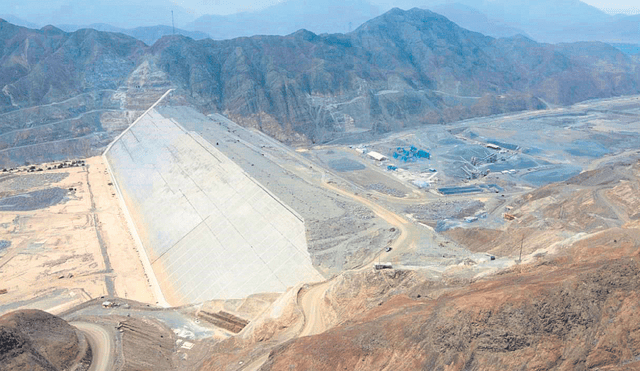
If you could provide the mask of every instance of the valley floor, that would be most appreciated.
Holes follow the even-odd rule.
[[[130,234],[111,181],[101,157],[94,157],[68,166],[57,163],[39,165],[31,172],[15,170],[0,176],[0,193],[3,197],[0,207],[0,238],[6,246],[0,250],[0,290],[5,289],[7,293],[0,295],[0,313],[29,308],[45,310],[55,314],[88,300],[105,295],[132,298],[141,301],[155,303],[155,299],[147,283],[134,241]]]
[[[282,293],[263,293],[236,300],[214,300],[178,308],[158,308],[116,194],[101,157],[65,166],[0,175],[0,291],[0,313],[30,307],[61,314],[65,320],[96,323],[110,330],[116,340],[115,359],[116,369],[297,370],[532,369],[632,369],[640,367],[638,300],[640,269],[640,149],[637,139],[640,132],[640,100],[634,96],[614,100],[590,102],[568,108],[500,116],[391,134],[371,143],[290,149],[251,129],[242,128],[218,115],[207,117],[185,108],[163,107],[158,110],[203,137],[304,217],[312,263],[330,279],[317,284],[301,283]],[[413,145],[429,150],[434,158],[403,162],[391,153]],[[377,162],[362,149],[383,152],[390,159]],[[376,262],[390,263],[393,268],[377,270],[371,266]]]

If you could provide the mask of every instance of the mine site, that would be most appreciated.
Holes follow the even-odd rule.
[[[0,133],[0,370],[632,370],[640,368],[640,89],[640,58],[602,42],[545,44],[519,36],[496,38],[467,30],[429,10],[395,8],[344,34],[317,34],[304,30],[285,36],[240,37],[222,41],[175,34],[144,42],[121,32],[20,27],[0,19],[1,60]],[[440,80],[424,80],[422,67],[385,42],[389,29],[404,43],[414,31],[421,36],[413,55],[460,53],[448,68],[436,63]],[[520,49],[541,55],[541,68],[505,55]],[[482,58],[501,49],[464,76],[454,70],[466,59]],[[466,44],[483,52],[445,51],[435,43]],[[510,67],[531,81],[525,86],[509,74]],[[313,69],[315,75],[302,74],[296,63]],[[290,55],[291,60],[274,61],[275,55]]]

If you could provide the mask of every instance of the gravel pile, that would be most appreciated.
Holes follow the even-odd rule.
[[[389,187],[381,183],[375,183],[368,186],[366,187],[370,190],[372,190],[377,191],[385,194],[397,197],[405,197],[406,195],[407,194],[397,189]]]
[[[484,203],[476,200],[470,200],[468,201],[449,201],[437,202],[426,204],[414,205],[410,206],[405,209],[406,212],[413,215],[417,220],[428,220],[426,221],[449,219],[460,219],[465,217],[474,215],[484,207]]]

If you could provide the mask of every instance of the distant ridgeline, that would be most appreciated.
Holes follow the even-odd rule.
[[[612,43],[610,44],[620,50],[626,54],[631,55],[640,55],[640,44],[630,44],[616,43]],[[638,32],[639,34],[640,32],[640,26]]]
[[[0,166],[56,160],[99,153],[114,138],[170,87],[176,89],[169,104],[192,105],[204,113],[220,112],[242,125],[258,129],[288,144],[321,143],[339,139],[345,141],[365,140],[379,134],[413,126],[444,123],[473,117],[566,105],[590,99],[640,93],[639,59],[604,43],[539,44],[523,36],[496,39],[463,29],[442,16],[426,10],[414,9],[407,11],[394,9],[346,34],[315,34],[304,30],[285,36],[259,36],[220,41],[191,39],[183,36],[165,36],[151,46],[126,35],[85,29],[67,33],[50,26],[35,31],[0,21],[0,78]]]

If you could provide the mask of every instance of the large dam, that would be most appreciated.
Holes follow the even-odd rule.
[[[261,292],[281,292],[298,283],[321,280],[321,276],[313,266],[308,252],[304,219],[245,172],[211,143],[196,133],[187,130],[177,122],[151,109],[117,139],[106,151],[104,156],[111,170],[114,182],[123,200],[152,271],[152,282],[156,279],[167,303],[174,306],[200,302],[212,299],[235,299]]]

